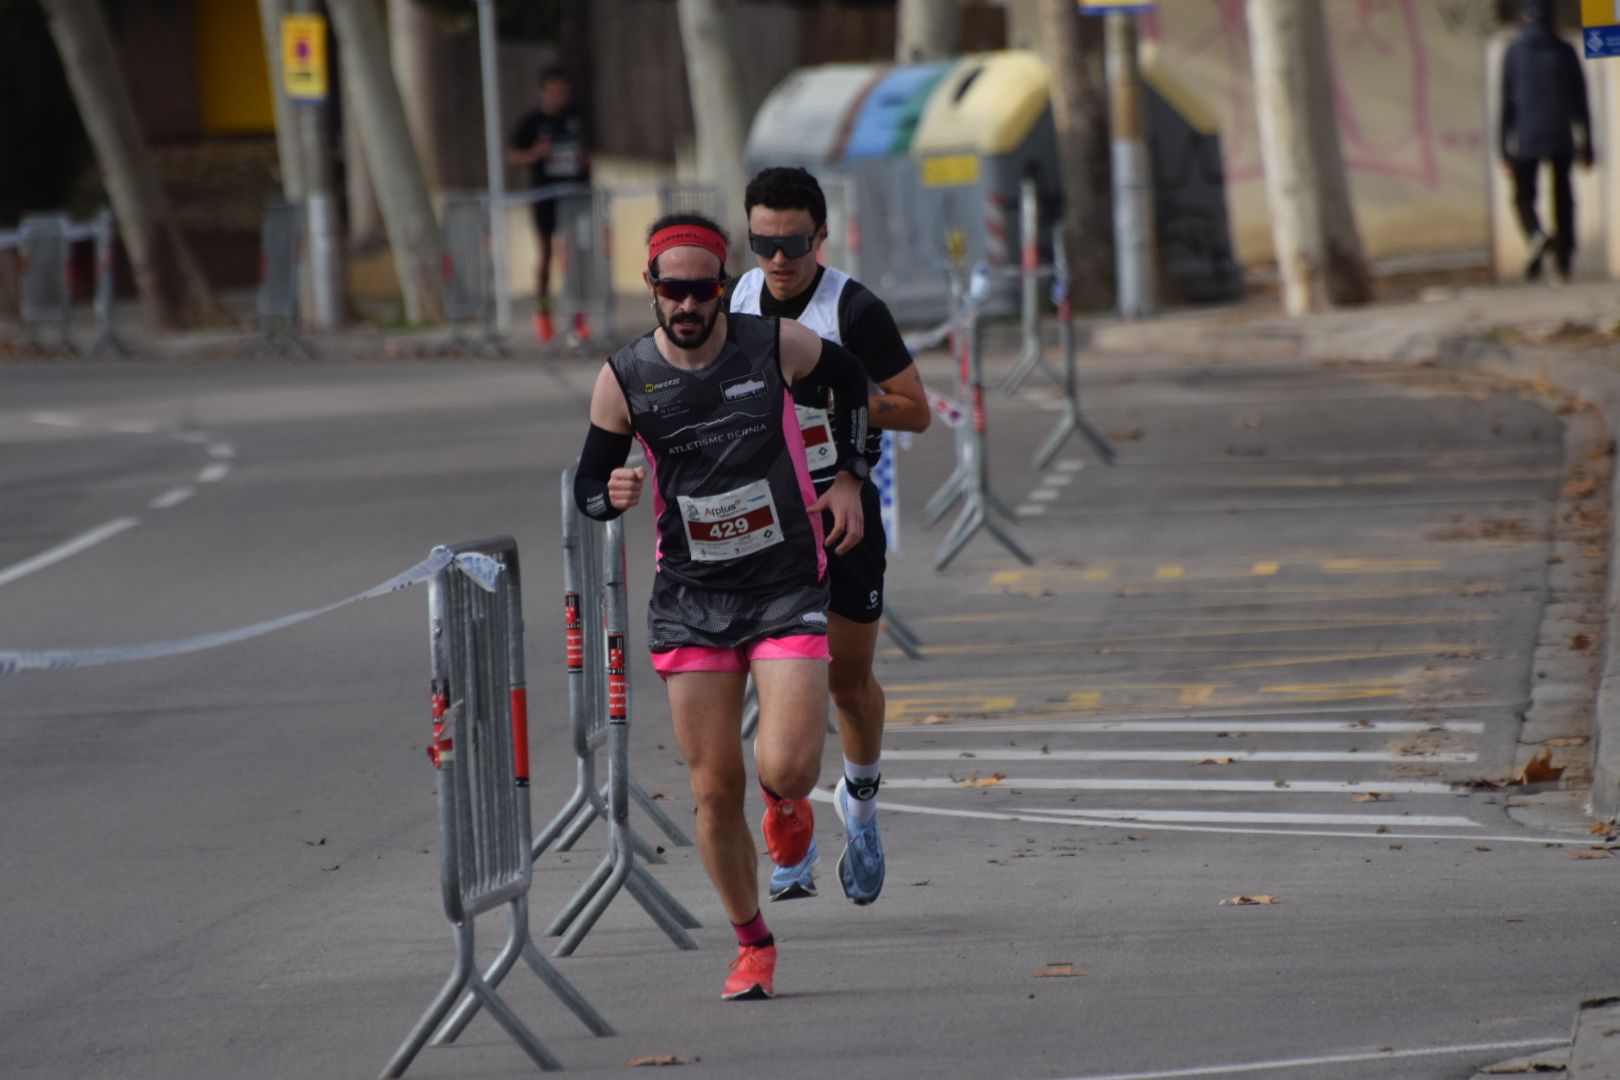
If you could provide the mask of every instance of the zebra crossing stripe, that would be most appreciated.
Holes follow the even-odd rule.
[[[1064,808],[1047,810],[1042,813],[1085,818],[1096,818],[1120,821],[1192,823],[1218,823],[1285,825],[1420,827],[1473,829],[1481,828],[1480,823],[1461,815],[1438,815],[1299,813],[1265,812],[1260,811],[1089,809]]]
[[[1441,782],[1394,780],[1364,781],[1264,780],[1195,780],[1128,778],[1023,778],[1005,777],[994,786],[998,789],[1046,790],[1133,791],[1267,792],[1280,794],[1319,793],[1346,794],[1369,793],[1439,795],[1459,794],[1453,784]],[[964,782],[949,777],[909,778],[884,777],[884,789],[933,790],[965,790]]]
[[[1210,750],[1062,750],[976,749],[971,751],[948,750],[884,751],[885,761],[962,761],[1075,762],[1177,762],[1197,764],[1212,757]],[[1434,751],[1407,753],[1380,751],[1262,751],[1230,750],[1223,748],[1218,753],[1219,757],[1234,762],[1287,762],[1310,763],[1381,762],[1467,763],[1477,761],[1477,753],[1466,751]]]

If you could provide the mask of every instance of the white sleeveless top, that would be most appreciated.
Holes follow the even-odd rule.
[[[837,462],[836,448],[832,441],[830,421],[826,409],[796,404],[795,410],[805,445],[806,463],[814,481],[819,485],[830,483],[834,476]],[[830,266],[823,266],[820,282],[805,309],[795,320],[825,339],[843,345],[838,315],[839,298],[849,279],[848,275]],[[740,314],[759,315],[762,291],[765,287],[764,271],[756,267],[743,275],[733,287],[729,311]]]

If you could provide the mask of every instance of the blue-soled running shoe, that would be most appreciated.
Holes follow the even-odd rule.
[[[817,896],[814,872],[819,863],[819,848],[813,836],[807,853],[799,863],[789,866],[775,866],[770,879],[769,897],[772,902]]]
[[[871,904],[879,897],[885,878],[885,859],[875,817],[866,825],[854,824],[845,807],[854,800],[848,793],[845,779],[841,778],[834,792],[834,804],[840,820],[845,826],[848,838],[846,846],[837,866],[838,874],[846,896],[857,905]]]

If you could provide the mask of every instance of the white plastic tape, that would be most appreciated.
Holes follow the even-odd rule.
[[[58,670],[162,658],[205,650],[253,638],[316,618],[351,604],[402,590],[429,580],[453,562],[483,587],[492,591],[503,566],[489,557],[474,553],[455,555],[443,546],[434,548],[426,560],[363,592],[321,607],[234,629],[171,641],[128,646],[94,647],[31,651],[17,650],[0,650],[0,675],[36,670]]]

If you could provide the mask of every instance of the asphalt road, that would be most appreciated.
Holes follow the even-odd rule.
[[[938,425],[901,458],[903,524],[888,599],[925,642],[922,661],[885,647],[879,671],[889,691],[883,826],[891,864],[884,898],[864,910],[843,901],[827,858],[820,897],[766,909],[782,950],[776,1002],[748,1006],[717,1001],[731,937],[692,850],[674,847],[656,874],[703,922],[697,952],[678,952],[625,895],[561,969],[619,1031],[594,1039],[522,970],[508,980],[513,1005],[575,1076],[617,1075],[643,1055],[690,1059],[680,1075],[1065,1078],[1278,1075],[1443,1078],[1566,1040],[1578,999],[1615,988],[1614,860],[1594,853],[1575,793],[1491,785],[1512,776],[1567,523],[1557,505],[1586,452],[1548,401],[1431,373],[1291,366],[1202,368],[1166,358],[1090,365],[1084,404],[1120,456],[1105,468],[1073,441],[1040,473],[1027,462],[1057,417],[1041,390],[990,401],[994,493],[1021,513],[1009,529],[1037,560],[1027,568],[981,532],[941,574],[931,564],[947,522],[925,531],[920,509],[951,469],[951,435]],[[438,897],[433,773],[427,762],[427,597],[418,589],[354,604],[272,634],[167,659],[1,676],[0,1071],[10,1078],[374,1076],[440,985],[454,953]],[[592,362],[3,366],[0,377],[0,652],[145,643],[229,630],[346,598],[418,562],[434,544],[510,532],[524,553],[536,816],[542,824],[573,789],[559,648],[557,473],[578,452]],[[683,822],[691,807],[656,679],[635,649],[634,773]],[[411,1077],[520,1077],[533,1068],[486,1017],[453,1048],[425,1050]],[[602,831],[536,864],[535,924],[543,924],[601,856]],[[648,584],[647,518],[630,519],[633,631]],[[837,855],[836,820],[823,802],[822,848]],[[949,382],[944,359],[928,359],[930,383]]]

